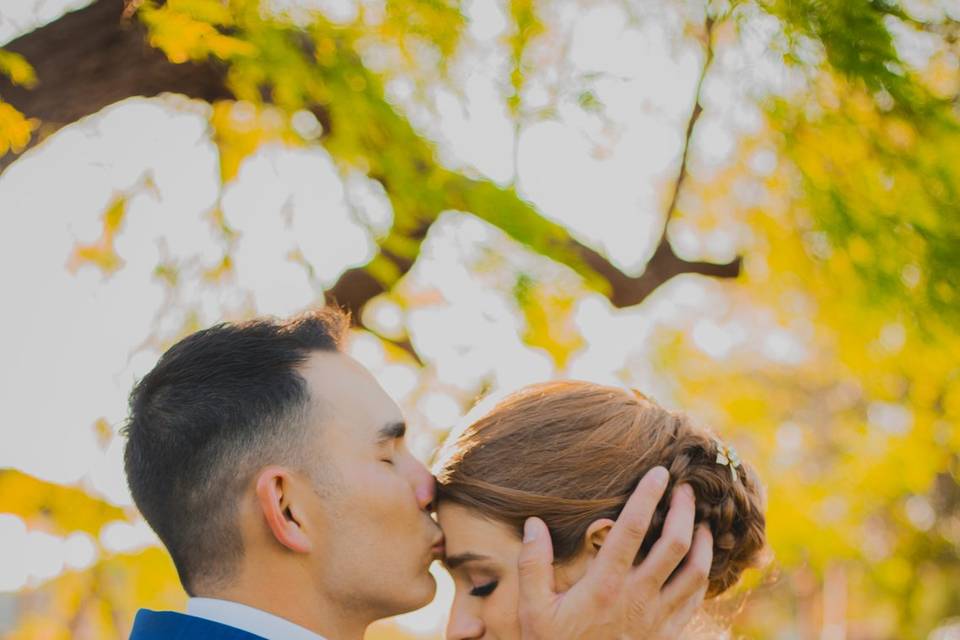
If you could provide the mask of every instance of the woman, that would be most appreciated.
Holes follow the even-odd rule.
[[[438,519],[446,537],[446,565],[454,579],[455,596],[447,632],[447,640],[488,639],[509,640],[519,638],[517,559],[521,550],[522,527],[527,517],[538,516],[546,522],[554,544],[555,576],[558,591],[566,590],[585,574],[611,526],[639,479],[658,464],[670,470],[670,483],[635,562],[640,562],[661,533],[672,487],[689,484],[696,498],[696,520],[712,528],[714,552],[707,596],[716,596],[734,584],[744,569],[756,563],[765,542],[761,487],[753,471],[740,462],[734,451],[683,416],[665,410],[638,393],[577,381],[561,381],[534,385],[508,397],[457,438],[452,455],[440,467]]]

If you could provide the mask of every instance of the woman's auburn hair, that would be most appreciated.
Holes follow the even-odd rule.
[[[440,499],[453,501],[515,529],[519,537],[526,519],[534,515],[544,520],[550,530],[556,562],[570,561],[582,548],[589,524],[603,518],[616,519],[641,477],[654,466],[665,466],[671,477],[634,564],[639,563],[660,536],[674,485],[690,484],[696,497],[696,522],[708,523],[714,538],[713,561],[709,576],[708,596],[716,596],[737,582],[744,569],[758,564],[765,545],[765,522],[762,488],[754,471],[742,461],[736,468],[736,482],[729,466],[717,462],[718,446],[710,432],[693,425],[686,416],[666,410],[637,392],[579,381],[557,381],[533,385],[507,397],[461,434],[438,474]]]

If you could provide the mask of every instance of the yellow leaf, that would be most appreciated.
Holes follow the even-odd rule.
[[[77,245],[68,261],[68,269],[75,270],[86,264],[90,264],[98,268],[106,274],[110,275],[122,266],[123,262],[114,249],[114,239],[120,228],[124,219],[126,211],[126,199],[119,196],[108,208],[103,216],[102,232],[100,238],[91,243]]]
[[[13,84],[30,88],[35,87],[37,80],[33,67],[26,60],[23,56],[9,51],[0,50],[0,74],[8,76]]]
[[[168,4],[160,8],[146,6],[142,8],[140,14],[149,31],[149,39],[151,45],[162,50],[171,62],[179,64],[192,60],[197,61],[205,60],[212,54],[222,59],[228,59],[240,56],[249,56],[256,53],[256,46],[246,41],[222,34],[214,25],[230,25],[230,16],[219,15],[216,10],[207,10],[218,3],[177,2]]]
[[[29,142],[33,131],[40,123],[35,119],[28,119],[8,103],[0,101],[0,157],[11,150],[15,153],[19,153],[25,149]]]
[[[14,514],[26,521],[28,525],[36,526],[64,536],[78,530],[96,536],[105,523],[117,520],[126,520],[126,515],[123,510],[89,494],[79,487],[61,485],[44,481],[17,470],[0,468],[0,512]]]
[[[196,20],[220,26],[231,26],[234,22],[232,13],[227,3],[217,0],[169,0],[166,6],[171,10],[182,13]]]
[[[226,254],[216,266],[206,271],[203,277],[210,282],[219,282],[228,276],[233,271],[233,263],[229,254]]]
[[[218,57],[225,60],[239,56],[252,56],[257,53],[257,49],[252,43],[236,38],[216,33],[208,36],[207,43],[210,51]]]

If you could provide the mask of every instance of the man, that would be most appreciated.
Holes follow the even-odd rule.
[[[257,320],[241,324],[221,324],[189,336],[170,348],[131,393],[125,462],[130,489],[137,506],[170,553],[189,598],[187,613],[139,611],[130,640],[213,638],[225,640],[359,640],[371,622],[421,607],[431,600],[436,588],[428,566],[443,553],[443,536],[431,515],[435,491],[432,475],[405,447],[403,415],[367,370],[339,350],[348,323],[345,315],[330,308],[288,321]],[[553,592],[549,532],[540,520],[530,519],[521,564],[524,638],[539,639],[672,638],[701,602],[712,555],[709,534],[699,530],[691,550],[694,504],[678,491],[662,538],[640,567],[630,566],[664,486],[664,478],[653,473],[643,480],[610,535],[594,574],[563,595]],[[686,555],[684,566],[666,582]]]

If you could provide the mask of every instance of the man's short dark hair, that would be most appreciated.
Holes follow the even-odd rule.
[[[236,513],[239,494],[255,472],[265,464],[302,464],[300,458],[310,400],[307,384],[297,369],[314,351],[337,351],[349,322],[346,313],[330,307],[286,321],[259,319],[242,323],[222,323],[188,336],[166,351],[152,370],[132,389],[129,406],[130,414],[126,427],[125,468],[131,493],[139,510],[170,552],[184,588],[192,595],[197,582],[217,583],[228,578],[244,551]]]

